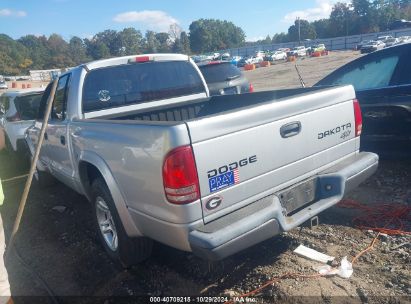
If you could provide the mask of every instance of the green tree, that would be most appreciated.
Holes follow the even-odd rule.
[[[350,10],[350,6],[347,3],[337,2],[334,6],[331,13],[329,21],[329,33],[331,37],[344,36],[348,35],[352,32],[351,29],[353,23],[354,17],[354,13]]]
[[[377,12],[372,4],[369,0],[352,0],[352,4],[354,15],[358,16],[354,25],[359,33],[364,33],[375,32],[379,30],[377,18]]]
[[[158,42],[158,52],[163,53],[165,53],[170,52],[170,48],[169,41],[170,37],[168,33],[163,32],[155,34],[155,37]]]
[[[29,51],[20,43],[14,40],[10,37],[4,34],[0,34],[0,74],[12,75],[18,74],[22,72],[27,72],[26,68],[27,69],[30,65]]]
[[[315,39],[317,35],[316,34],[314,26],[311,24],[306,20],[301,20],[301,19],[295,21],[294,25],[290,26],[288,30],[288,35],[291,41],[297,41],[307,39]],[[300,30],[300,36],[299,33],[299,28]]]
[[[241,46],[245,41],[245,33],[241,28],[236,26],[231,22],[213,19],[200,19],[191,23],[189,28],[190,32],[189,36],[191,49],[195,52],[207,52]]]
[[[284,43],[289,42],[289,38],[287,33],[281,32],[283,33],[274,34],[272,39],[272,43]]]
[[[191,54],[190,43],[189,37],[185,31],[183,31],[180,36],[180,38],[182,46],[182,53],[187,54]]]
[[[84,42],[81,38],[75,36],[70,39],[68,47],[70,56],[74,64],[77,65],[87,62],[90,58],[87,55],[87,50],[86,46]]]
[[[314,21],[311,23],[314,28],[317,35],[317,38],[327,38],[332,37],[332,31],[330,25],[330,19],[322,19]]]
[[[92,59],[96,60],[104,58],[108,58],[111,56],[110,51],[110,50],[107,45],[102,42],[98,40],[97,41],[94,37],[91,39],[87,39],[87,37],[84,41],[87,49],[87,56],[91,57]]]
[[[50,58],[48,48],[48,39],[44,35],[37,37],[33,35],[27,35],[16,40],[25,47],[29,52],[29,57],[33,63],[30,68],[33,69],[48,69],[48,62]]]
[[[48,64],[51,68],[63,68],[68,67],[74,65],[74,64],[69,53],[69,45],[59,34],[53,34],[49,36],[47,42],[47,46],[49,55]]]
[[[271,44],[272,42],[272,40],[270,36],[268,34],[265,39],[261,41],[263,45],[264,44]]]
[[[147,31],[145,35],[145,52],[150,53],[157,53],[159,48],[159,42],[156,37],[156,33],[153,31]]]
[[[106,30],[105,31],[97,33],[93,38],[94,39],[98,49],[100,49],[102,55],[104,54],[103,58],[108,57],[105,53],[107,48],[111,56],[119,56],[121,53],[122,49],[121,40],[116,30]],[[105,47],[101,46],[104,45]]]
[[[120,55],[132,55],[141,53],[141,52],[143,48],[143,38],[141,32],[133,28],[126,28],[119,32],[118,35],[118,39],[120,39]]]

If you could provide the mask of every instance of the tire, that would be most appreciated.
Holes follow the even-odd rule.
[[[105,182],[102,178],[96,178],[92,184],[93,214],[95,226],[101,242],[108,255],[114,260],[120,263],[125,268],[126,268],[139,263],[145,260],[151,255],[152,249],[152,240],[144,237],[132,238],[128,237],[120,219],[112,197],[108,188]]]

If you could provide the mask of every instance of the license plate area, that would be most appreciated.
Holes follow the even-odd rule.
[[[285,210],[287,216],[291,215],[303,207],[315,201],[316,197],[317,183],[317,178],[313,178],[315,179],[308,180],[293,186],[282,191],[276,194],[280,200],[282,206]]]

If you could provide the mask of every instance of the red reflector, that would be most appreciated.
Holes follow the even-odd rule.
[[[357,99],[354,99],[353,102],[354,107],[355,123],[355,136],[360,136],[362,131],[362,116],[361,109],[359,103]]]
[[[150,57],[148,56],[139,56],[141,57],[136,57],[135,62],[141,63],[150,61]]]
[[[199,183],[193,153],[191,146],[183,146],[175,149],[168,153],[165,159],[163,167],[163,178],[164,188],[167,200],[171,203],[178,204],[184,204],[192,202],[199,198]]]
[[[252,84],[250,83],[249,87],[249,91],[250,93],[254,92],[254,88]]]

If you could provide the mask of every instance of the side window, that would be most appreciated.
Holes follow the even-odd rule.
[[[404,51],[402,55],[399,62],[398,67],[392,81],[391,85],[411,85],[411,61],[409,53],[411,51],[411,47],[410,47]]]
[[[399,60],[399,55],[395,54],[390,54],[389,56],[381,57],[375,54],[377,56],[370,56],[358,61],[359,62],[354,63],[343,72],[337,72],[324,82],[321,84],[332,85],[341,85],[352,84],[356,90],[361,90],[384,87],[389,86],[391,79]]]
[[[59,120],[61,121],[65,119],[66,115],[66,106],[69,78],[70,74],[68,74],[63,76],[59,79],[57,87],[54,98],[52,110],[51,115],[51,119],[54,120]]]
[[[37,116],[37,120],[42,121],[44,118],[45,113],[47,105],[47,103],[53,84],[53,82],[50,82],[47,86],[43,95],[41,99],[39,108]]]

